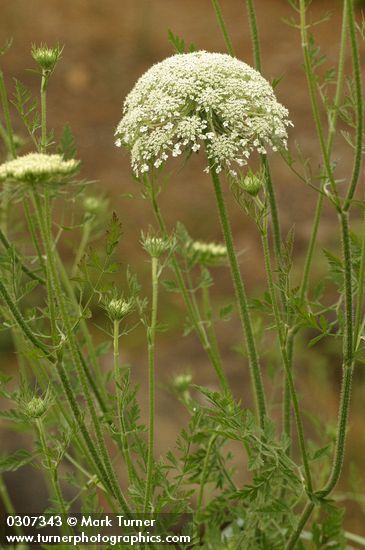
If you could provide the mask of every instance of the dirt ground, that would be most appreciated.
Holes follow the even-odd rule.
[[[137,78],[152,64],[170,55],[172,51],[166,35],[168,29],[208,51],[224,51],[224,44],[209,0],[87,0],[0,0],[0,43],[10,36],[14,39],[13,47],[0,63],[10,88],[14,77],[23,81],[36,93],[38,84],[34,75],[23,70],[31,67],[30,43],[65,44],[63,59],[51,82],[49,92],[49,123],[59,135],[65,122],[69,123],[75,135],[84,175],[100,182],[94,187],[106,192],[124,225],[124,238],[121,248],[121,261],[132,265],[137,272],[146,270],[146,262],[138,244],[141,229],[146,229],[153,220],[148,203],[140,199],[138,185],[131,179],[128,156],[113,146],[113,131],[120,118],[123,99]],[[284,24],[281,19],[294,14],[285,0],[256,0],[262,47],[264,76],[270,79],[283,77],[276,91],[279,99],[289,110],[294,126],[290,133],[290,143],[299,142],[305,156],[311,157],[314,169],[319,166],[318,147],[304,78],[298,31]],[[162,198],[162,207],[169,222],[183,221],[193,236],[200,239],[221,240],[209,178],[202,171],[204,160],[197,158],[190,162],[173,178]],[[296,366],[297,381],[303,395],[303,404],[326,420],[336,420],[340,374],[339,358],[331,355],[331,351],[321,347],[316,354],[302,355]],[[291,176],[280,156],[271,156],[270,160],[281,213],[283,232],[295,224],[295,252],[300,273],[303,249],[311,226],[316,196]],[[165,383],[173,373],[188,367],[193,371],[195,382],[216,386],[210,368],[194,337],[182,339],[180,328],[168,337],[161,335],[158,351],[158,375]],[[242,269],[249,290],[256,293],[264,284],[260,245],[254,226],[235,205],[226,189],[238,249],[243,250]],[[350,463],[357,465],[364,484],[363,451],[365,447],[364,424],[364,375],[357,373],[349,437],[349,448],[343,489],[350,490],[346,481]],[[326,11],[333,11],[332,20],[315,27],[315,35],[331,65],[336,62],[340,27],[340,2],[314,0],[312,10],[313,21]],[[248,402],[247,370],[231,348],[240,338],[240,327],[221,324],[220,336],[229,378],[239,397]],[[221,4],[239,58],[252,64],[249,30],[243,1],[225,0]],[[157,401],[157,446],[162,452],[172,445],[181,419],[181,412],[167,393],[160,389]],[[141,399],[146,393],[146,359],[142,350],[145,343],[135,339],[125,351],[126,361],[132,363],[135,379],[141,381]],[[340,238],[334,213],[327,207],[318,239],[321,247],[336,247]],[[365,536],[364,517],[360,505],[347,504],[346,526]],[[352,151],[340,140],[334,147],[342,175],[350,172]],[[222,301],[228,300],[232,291],[229,277],[225,270],[219,270],[216,275]],[[162,315],[183,315],[178,304],[170,304],[173,296],[164,297]],[[31,495],[18,477],[12,491],[20,503]],[[5,350],[2,355],[8,367],[14,363]],[[323,263],[319,256],[315,269],[320,275]],[[9,437],[5,446],[9,448],[18,444]],[[314,364],[322,365],[320,374],[313,372]],[[132,200],[125,197],[129,192],[137,197]]]

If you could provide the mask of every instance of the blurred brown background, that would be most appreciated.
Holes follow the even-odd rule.
[[[38,85],[36,76],[23,70],[34,66],[30,54],[30,43],[65,44],[64,55],[49,86],[49,122],[58,136],[67,121],[74,132],[85,177],[98,180],[95,190],[105,190],[124,225],[124,239],[120,251],[123,264],[129,263],[143,276],[148,267],[139,245],[140,232],[153,221],[149,204],[139,198],[138,185],[131,180],[128,155],[113,146],[113,131],[120,118],[123,99],[139,76],[152,64],[171,54],[172,48],[167,39],[168,28],[203,50],[226,51],[209,0],[61,0],[0,0],[0,44],[8,37],[14,37],[13,48],[0,62],[10,89],[13,76],[23,81],[36,93]],[[295,126],[290,133],[290,143],[299,142],[305,156],[310,157],[315,171],[319,165],[319,149],[312,120],[303,70],[298,31],[283,24],[281,17],[294,15],[286,0],[256,0],[262,47],[264,77],[270,79],[283,77],[276,91],[280,101],[287,106]],[[209,178],[202,171],[205,161],[197,156],[176,174],[162,197],[162,206],[168,220],[173,226],[178,219],[184,222],[195,239],[221,240]],[[335,423],[340,379],[340,359],[336,351],[323,345],[309,352],[302,351],[296,365],[297,381],[303,396],[303,404],[324,421]],[[194,336],[182,340],[181,320],[184,315],[174,296],[170,294],[162,298],[161,322],[172,321],[174,332],[159,337],[158,358],[158,377],[166,383],[173,374],[187,367],[194,373],[194,381],[215,387],[216,381]],[[316,195],[293,178],[280,157],[271,155],[270,160],[279,203],[284,234],[294,223],[296,265],[293,278],[301,274],[302,258],[312,221]],[[244,250],[241,260],[244,275],[251,293],[259,292],[265,284],[260,245],[255,228],[242,214],[227,193],[238,250]],[[360,481],[364,482],[363,456],[365,447],[364,424],[364,388],[362,372],[358,372],[355,379],[348,457],[341,489],[352,491],[348,479],[350,462],[359,468]],[[249,403],[249,384],[241,359],[231,348],[241,337],[238,323],[228,326],[220,323],[219,334],[230,380],[237,396]],[[329,10],[333,12],[331,21],[315,27],[315,35],[331,65],[336,63],[340,29],[341,2],[314,0],[311,11],[313,21]],[[252,63],[249,31],[244,2],[240,0],[222,0],[222,7],[238,56],[247,63]],[[165,391],[161,390],[157,400],[158,421],[157,448],[162,451],[172,445],[181,422],[182,411]],[[143,332],[126,344],[125,357],[133,366],[134,377],[142,383],[141,397],[145,411],[146,371]],[[332,210],[327,207],[320,230],[319,244],[334,250],[338,247],[339,233]],[[347,501],[346,526],[364,535],[362,506]],[[339,165],[339,177],[348,174],[351,167],[351,150],[340,140],[334,148]],[[216,274],[219,287],[218,299],[222,304],[230,300],[231,285],[227,270],[218,270]],[[319,252],[313,271],[318,278],[324,273],[325,261]],[[12,488],[16,501],[24,502],[24,490],[21,486],[21,478],[17,478],[19,485]],[[13,365],[12,354],[3,350],[3,364]],[[12,442],[9,435],[4,447],[17,448],[18,442]],[[127,192],[137,196],[132,200],[124,197]]]

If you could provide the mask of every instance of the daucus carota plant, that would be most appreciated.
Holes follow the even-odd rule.
[[[342,510],[332,501],[344,466],[353,372],[357,362],[364,362],[364,329],[365,225],[359,235],[350,227],[357,209],[365,207],[357,195],[364,149],[363,106],[358,40],[364,39],[364,27],[356,23],[352,0],[344,0],[338,67],[322,74],[318,69],[327,62],[311,36],[307,1],[289,1],[299,19],[286,21],[300,31],[309,96],[322,159],[320,169],[300,152],[300,139],[295,147],[291,120],[297,117],[279,102],[280,92],[263,77],[260,42],[254,0],[246,0],[255,68],[238,59],[218,0],[211,1],[228,53],[200,51],[169,32],[175,54],[152,66],[138,81],[125,99],[122,116],[115,132],[115,144],[130,151],[133,177],[140,181],[143,198],[150,200],[158,227],[141,233],[140,245],[148,262],[147,276],[140,282],[129,266],[125,271],[117,260],[122,228],[116,212],[110,216],[107,197],[88,192],[89,182],[80,179],[74,139],[67,125],[58,143],[47,125],[48,84],[61,58],[62,47],[33,46],[31,51],[40,85],[39,103],[19,80],[11,100],[0,72],[0,96],[3,113],[0,130],[5,156],[0,167],[1,202],[0,311],[3,329],[11,336],[20,369],[12,386],[5,373],[1,378],[1,395],[10,405],[2,414],[7,426],[29,430],[35,446],[0,458],[0,474],[33,464],[44,477],[50,496],[43,508],[65,515],[70,511],[121,513],[125,516],[169,513],[178,519],[172,526],[176,531],[181,514],[193,514],[192,539],[178,544],[178,548],[256,549],[347,548],[353,543],[365,546],[364,538],[342,529]],[[173,307],[183,308],[184,334],[195,333],[213,373],[208,387],[195,385],[195,368],[171,375],[170,391],[187,419],[169,452],[160,457],[155,440],[159,424],[155,404],[162,389],[159,378],[159,332],[171,329],[165,309],[166,292],[180,295]],[[203,157],[203,178],[210,178],[224,242],[194,238],[179,220],[172,231],[167,227],[159,201],[165,171],[181,157],[187,162],[192,155]],[[305,399],[299,394],[298,365],[304,360],[311,363],[325,341],[342,357],[342,375],[337,432],[330,442],[320,419],[311,425]],[[291,179],[297,178],[307,186],[306,193],[318,192],[318,201],[301,277],[292,267],[302,260],[293,254],[294,231],[284,237],[269,161],[272,154],[285,164]],[[233,198],[241,214],[250,218],[260,237],[267,284],[263,296],[251,296],[243,282],[247,265],[241,267],[225,202]],[[330,284],[313,284],[317,274],[314,260],[323,208],[327,201],[337,212],[342,256],[325,249]],[[141,418],[140,399],[133,368],[124,364],[132,331],[146,347],[145,359],[148,388],[146,423]],[[232,385],[221,336],[223,323],[231,323],[233,337],[238,314],[241,327],[237,344],[241,367]],[[333,145],[343,135],[355,158],[346,185],[340,185]],[[228,266],[234,287],[230,301],[221,305],[213,282]],[[13,132],[12,103],[23,123],[31,146]],[[61,244],[72,236],[79,239],[71,262],[60,254]],[[6,483],[0,477],[0,495],[7,513],[15,513]],[[251,376],[253,411],[242,401],[243,387]],[[347,75],[345,61],[348,44],[352,60],[353,76]],[[64,524],[62,534],[72,533]]]

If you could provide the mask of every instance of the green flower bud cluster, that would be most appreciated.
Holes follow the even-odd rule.
[[[142,238],[141,242],[144,249],[152,258],[159,258],[165,253],[171,250],[173,245],[171,241],[163,238],[151,235],[144,236],[142,233]]]
[[[31,419],[37,419],[41,417],[45,414],[47,410],[49,405],[48,400],[40,397],[33,397],[29,402],[24,405],[24,411],[27,417]]]
[[[83,207],[85,211],[89,214],[94,215],[98,215],[103,213],[107,210],[108,201],[102,198],[102,197],[95,196],[89,195],[91,196],[86,196],[83,201]]]
[[[134,303],[132,299],[128,300],[124,300],[123,298],[112,298],[105,306],[108,315],[112,321],[120,321],[130,314],[134,309]]]
[[[31,54],[33,58],[36,62],[41,68],[43,70],[48,72],[52,72],[61,57],[63,49],[58,45],[52,48],[49,47],[45,44],[41,44],[38,46],[33,43],[31,50]]]

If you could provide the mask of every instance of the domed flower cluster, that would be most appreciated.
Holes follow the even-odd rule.
[[[256,70],[230,55],[200,51],[191,53],[174,55],[155,65],[140,78],[125,100],[122,118],[115,132],[117,146],[125,146],[130,149],[133,172],[138,176],[154,168],[158,168],[170,157],[177,157],[183,153],[198,152],[203,146],[206,150],[210,165],[217,173],[226,168],[235,176],[235,169],[245,165],[253,149],[265,155],[267,146],[275,150],[279,147],[286,147],[288,119],[288,111],[277,101],[271,86]]]
[[[76,172],[79,166],[79,161],[72,159],[65,161],[61,155],[55,154],[30,153],[25,155],[4,163],[0,167],[0,181],[8,181],[31,182],[36,183],[49,181],[54,182],[58,182],[64,178],[71,176]]]

